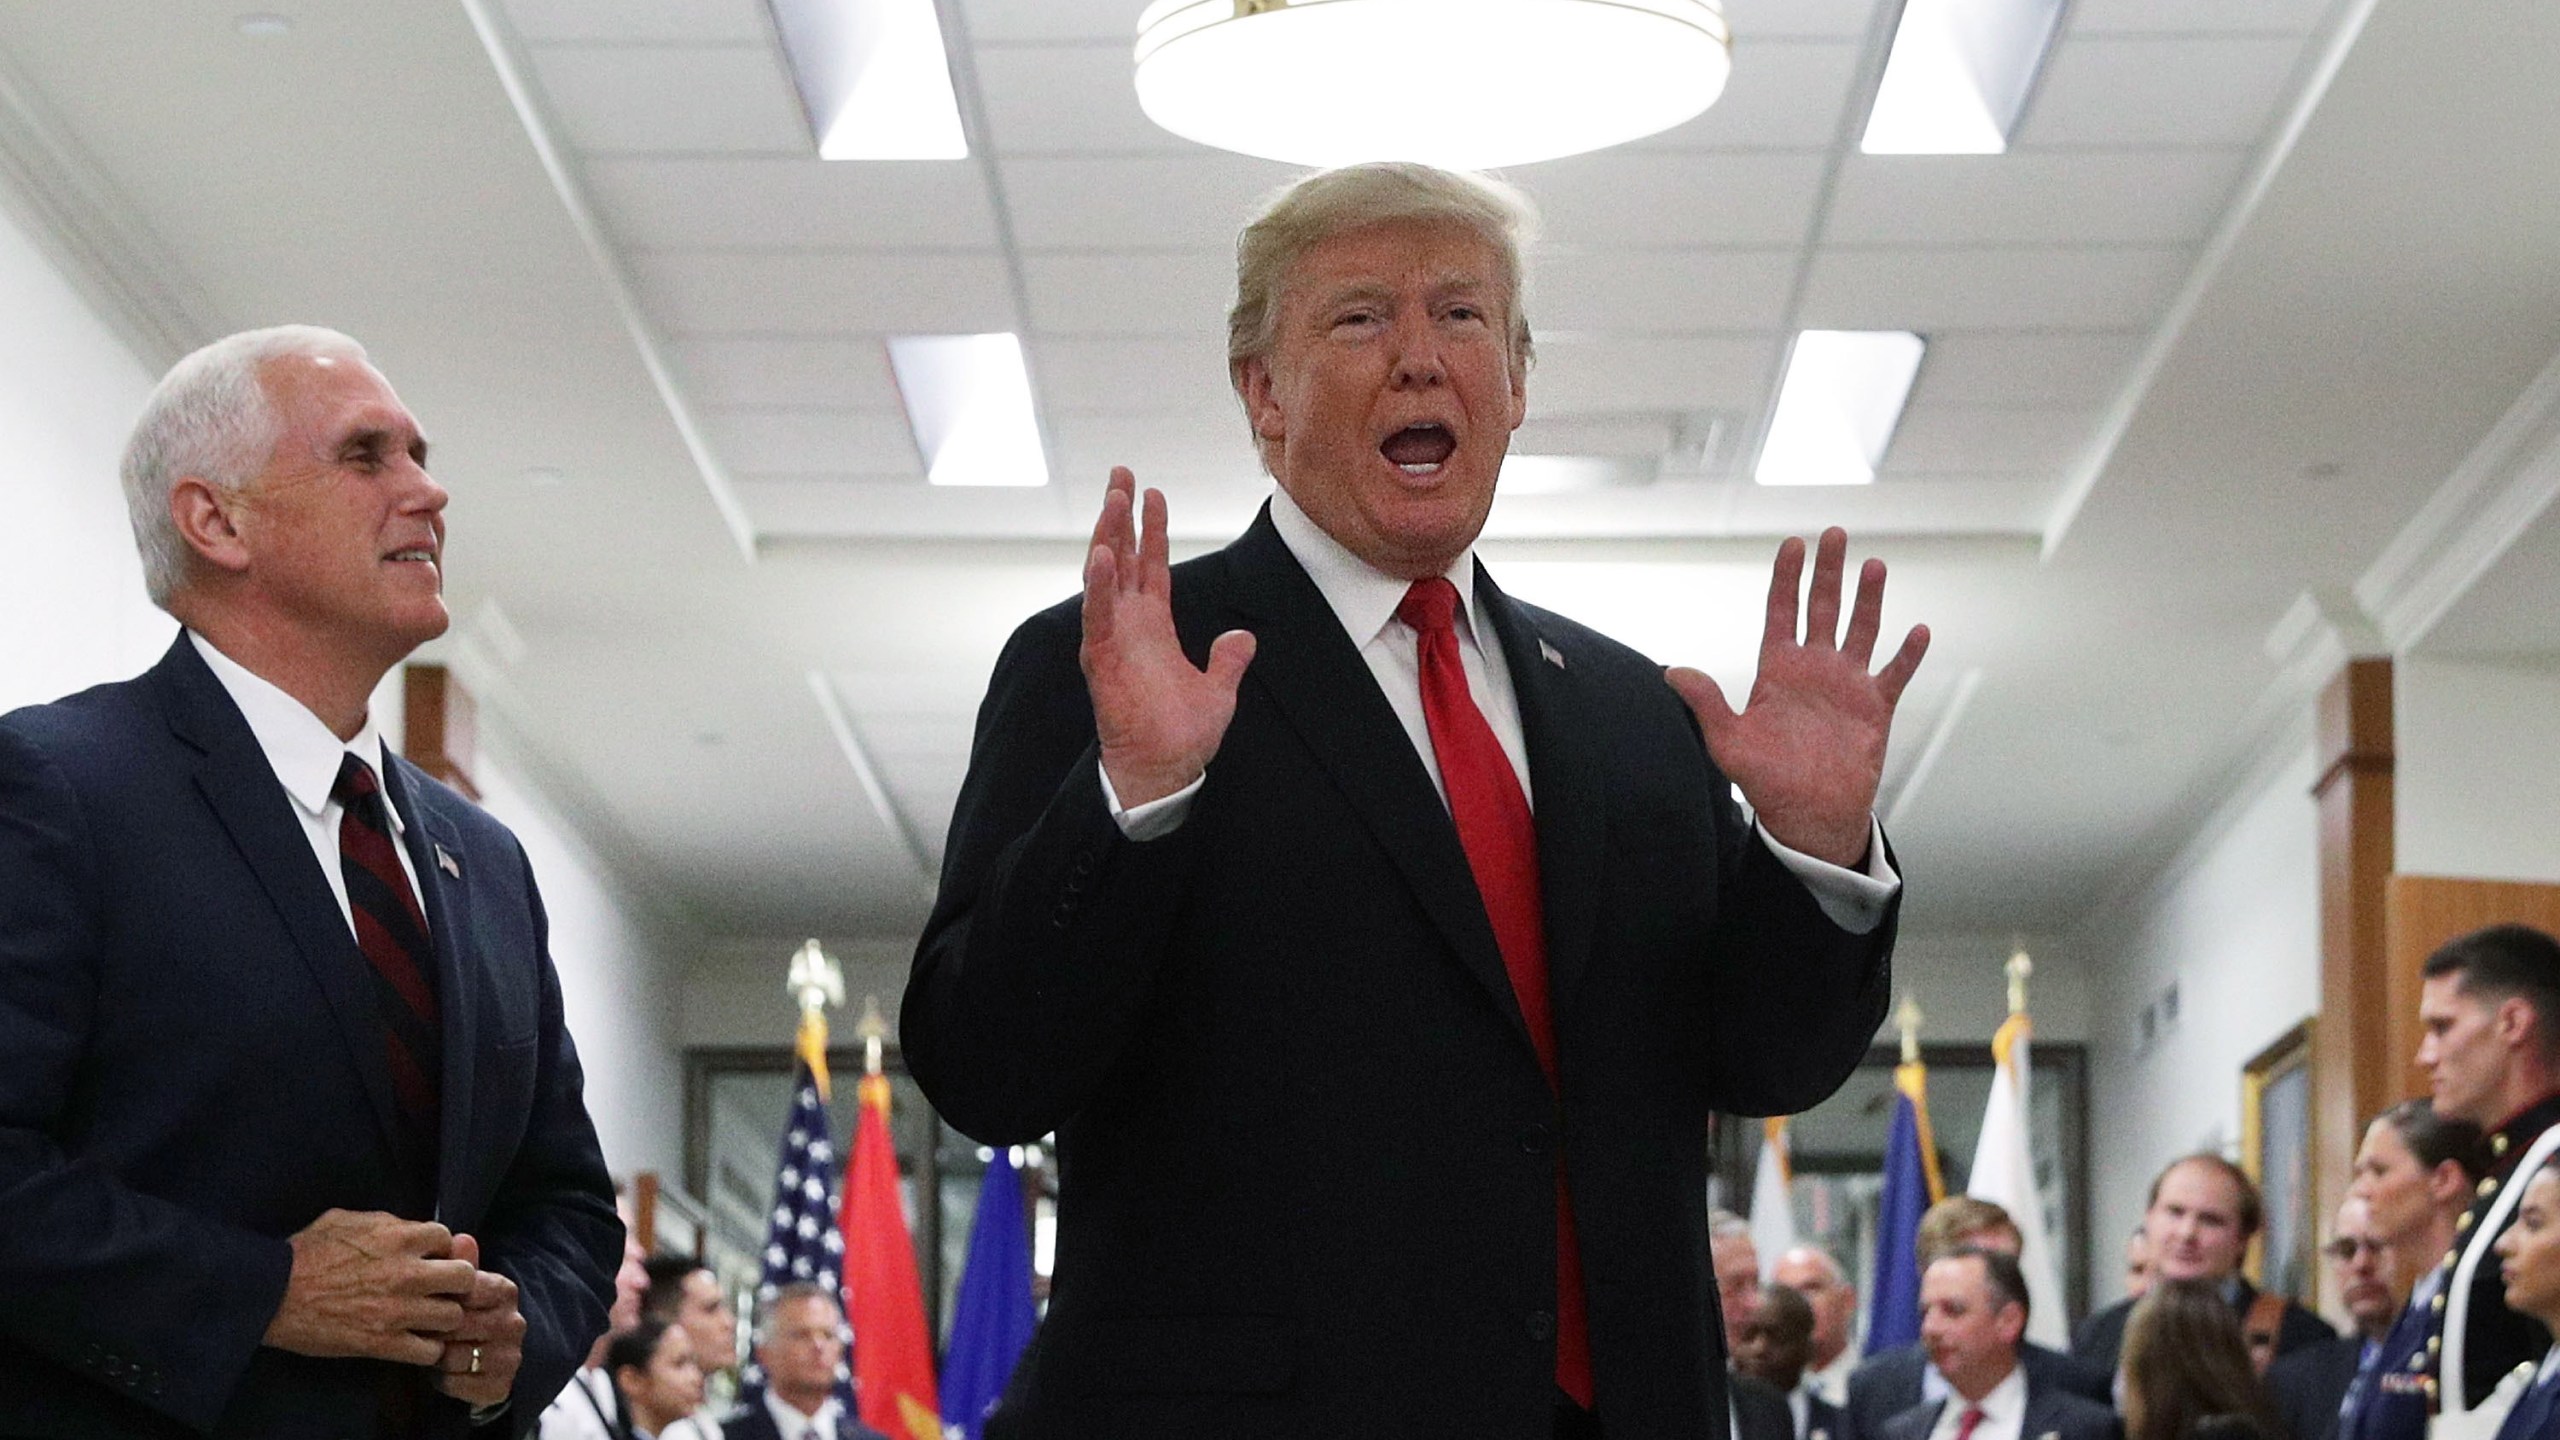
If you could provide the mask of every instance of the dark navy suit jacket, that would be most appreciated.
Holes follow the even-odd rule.
[[[311,1358],[260,1347],[291,1270],[288,1238],[328,1209],[397,1210],[400,1188],[390,1081],[363,960],[287,796],[239,710],[184,635],[146,675],[0,718],[0,1436],[370,1436],[391,1365]],[[547,950],[547,924],[525,853],[502,824],[396,757],[383,777],[401,816],[432,936],[444,1029],[439,1219],[482,1243],[481,1265],[514,1279],[529,1327],[508,1428],[529,1430],[601,1328],[622,1238]],[[458,1433],[465,1407],[439,1395],[426,1401],[431,1430]]]
[[[2020,1431],[2020,1440],[2123,1440],[2123,1425],[2112,1410],[2071,1392],[2051,1386],[2039,1387],[2030,1375],[2027,1401]],[[1920,1403],[1887,1420],[1873,1440],[1928,1440],[1948,1400]]]

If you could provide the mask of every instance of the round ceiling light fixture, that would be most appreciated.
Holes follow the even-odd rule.
[[[1730,34],[1716,0],[1155,0],[1138,20],[1135,85],[1142,108],[1158,126],[1209,146],[1290,163],[1327,166],[1379,159],[1416,160],[1461,170],[1517,165],[1597,150],[1662,131],[1704,112],[1721,94],[1731,69]]]

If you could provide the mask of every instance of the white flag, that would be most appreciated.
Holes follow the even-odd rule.
[[[1786,1120],[1779,1118],[1764,1119],[1764,1138],[1756,1168],[1748,1223],[1764,1283],[1783,1255],[1797,1244],[1790,1188],[1791,1168],[1787,1155]]]
[[[2007,1019],[1993,1041],[1996,1070],[1970,1175],[1968,1194],[2000,1204],[2012,1217],[2023,1241],[2020,1266],[2029,1287],[2031,1313],[2025,1339],[2057,1350],[2069,1348],[2064,1294],[2057,1278],[2042,1199],[2036,1184],[2029,1133],[2030,1022],[2022,1011]]]

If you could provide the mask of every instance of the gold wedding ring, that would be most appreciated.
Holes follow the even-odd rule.
[[[475,1345],[470,1350],[468,1369],[466,1373],[473,1375],[479,1375],[482,1371],[482,1348]]]

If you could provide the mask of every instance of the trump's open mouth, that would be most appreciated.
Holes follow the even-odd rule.
[[[1434,473],[1445,463],[1456,448],[1456,439],[1447,427],[1436,424],[1422,424],[1406,427],[1389,436],[1379,447],[1384,457],[1410,475],[1426,475]]]

